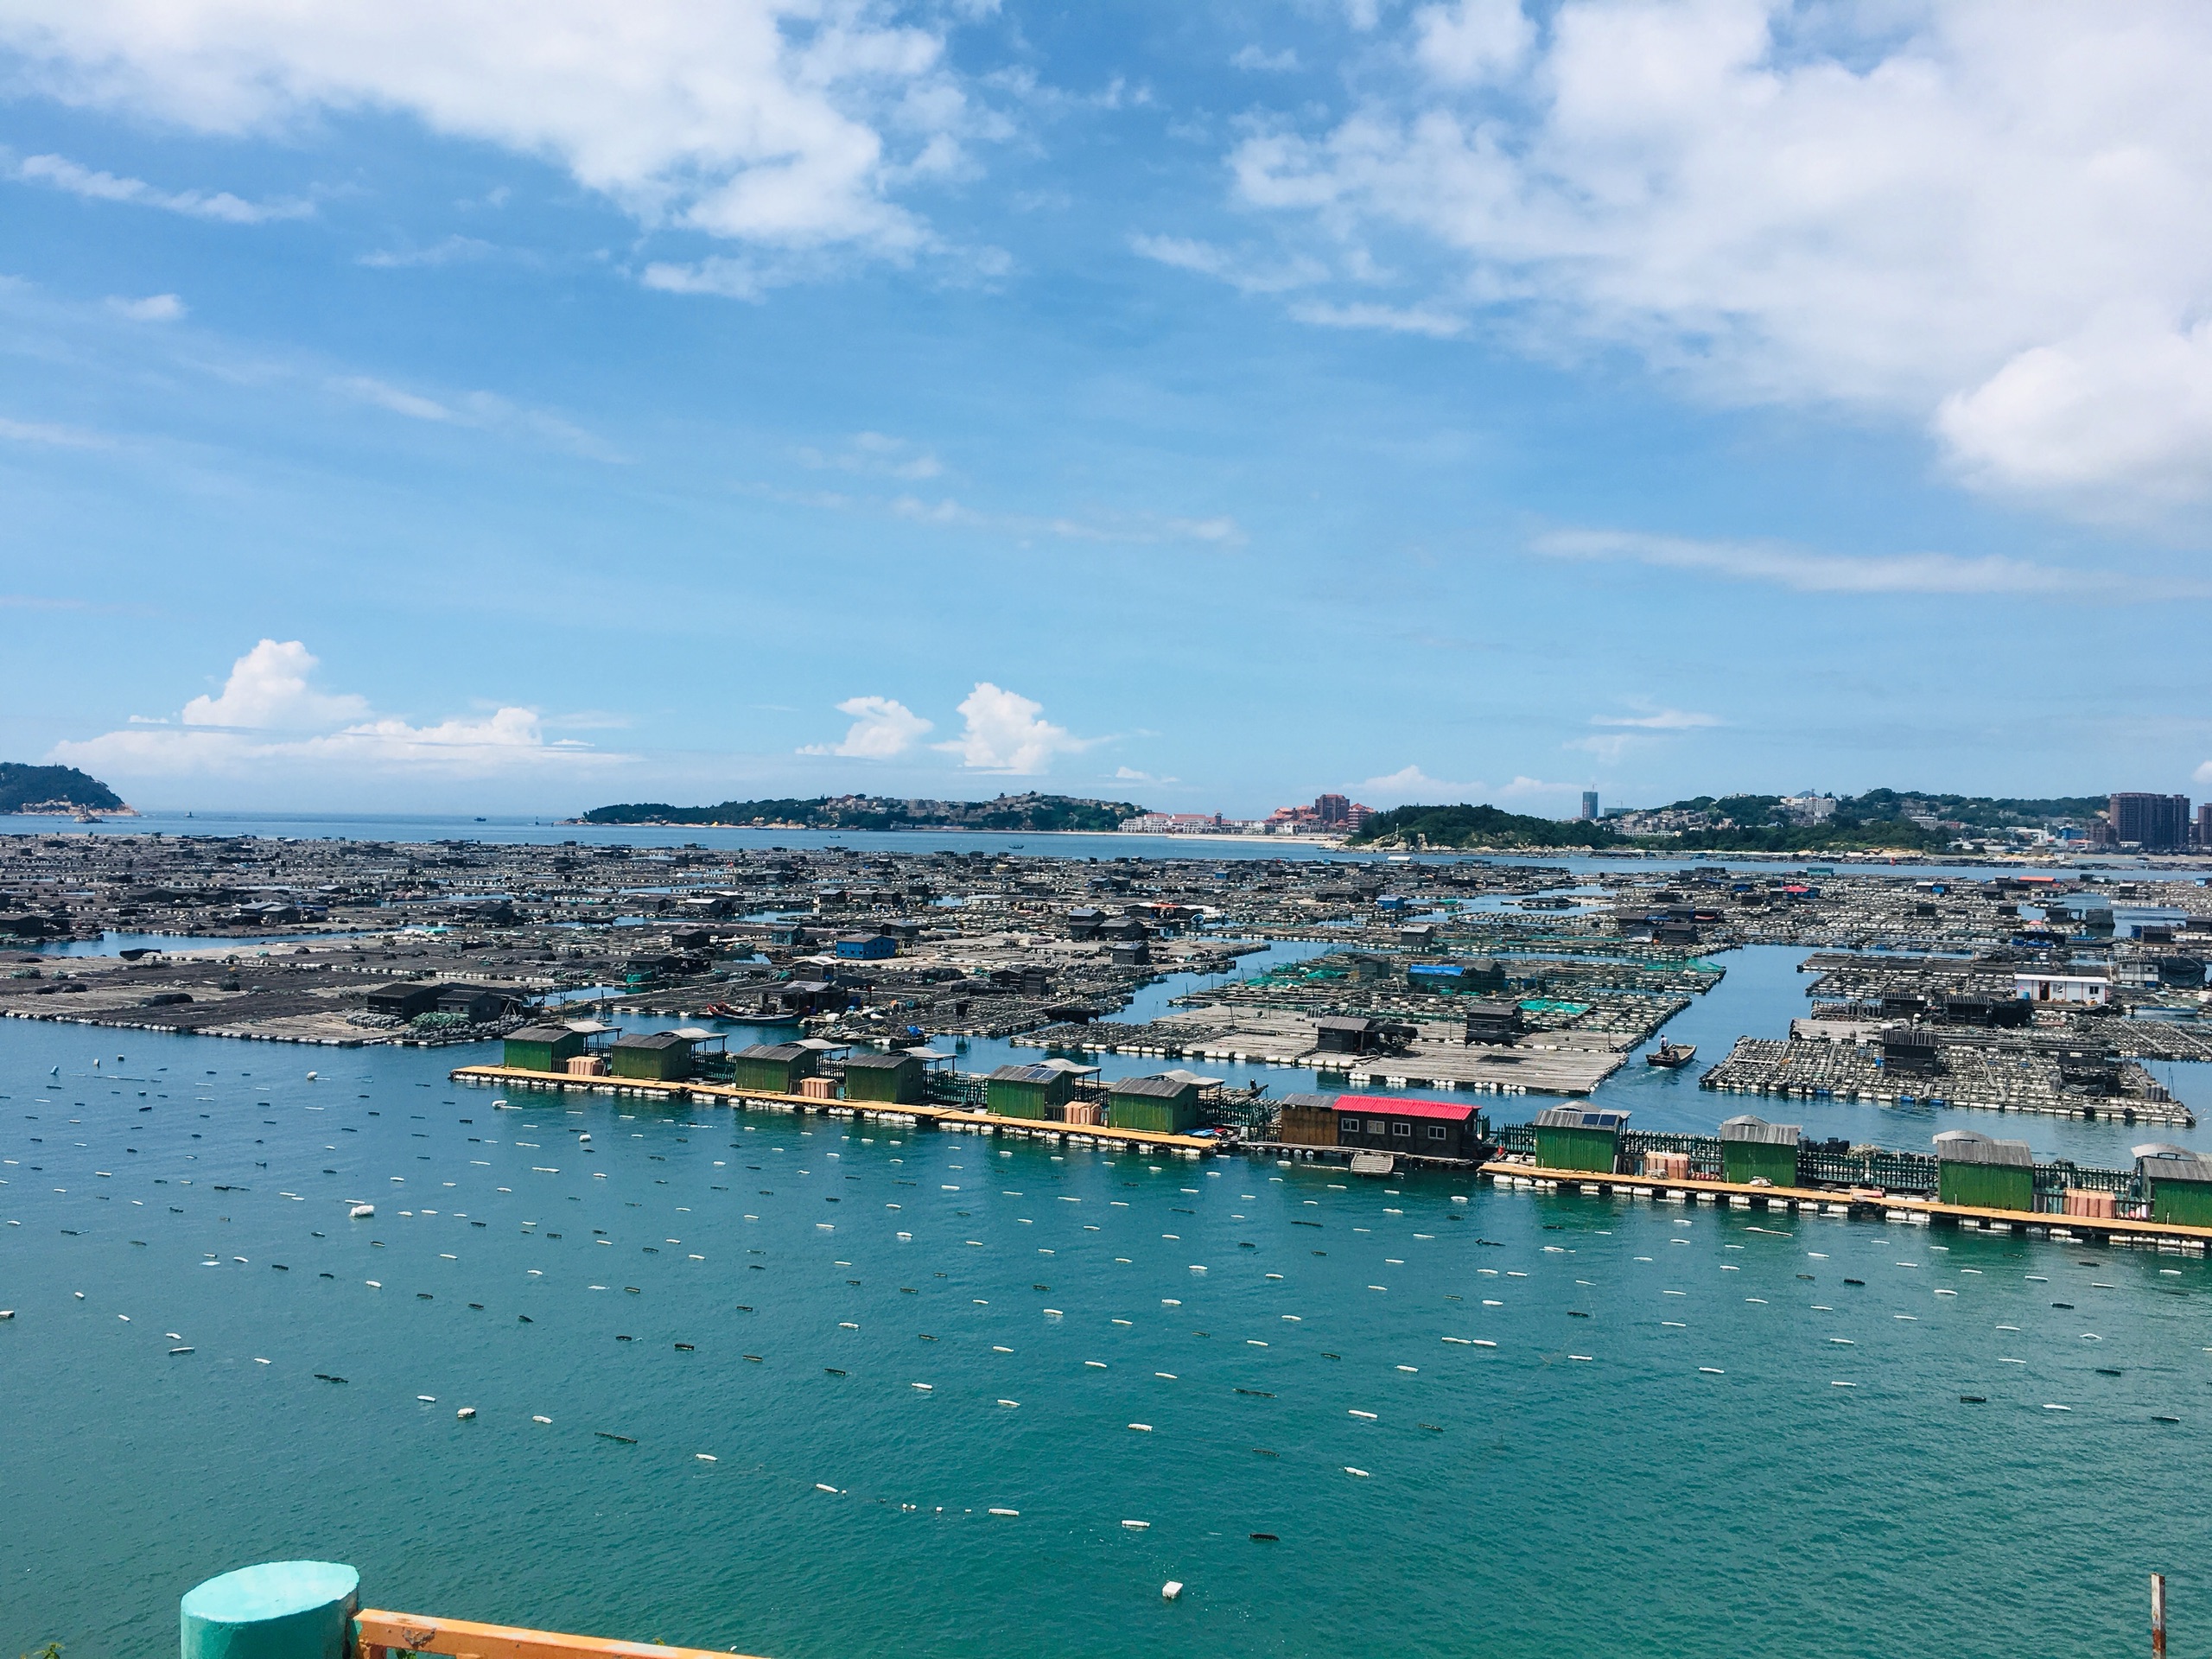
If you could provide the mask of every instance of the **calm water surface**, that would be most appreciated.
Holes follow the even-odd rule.
[[[1365,1182],[1316,1166],[1167,1160],[605,1100],[504,1110],[443,1074],[471,1052],[330,1051],[8,1022],[1,1030],[0,1230],[0,1362],[15,1431],[0,1440],[0,1652],[61,1639],[73,1659],[169,1651],[179,1593],[214,1571],[287,1554],[353,1561],[381,1605],[772,1654],[1624,1655],[2102,1651],[2139,1643],[2147,1571],[2173,1572],[2177,1655],[2212,1611],[2190,1574],[2212,1518],[2207,1270],[2194,1261],[1907,1229],[1491,1191],[1442,1176]],[[1637,1119],[1713,1122],[1743,1103],[1654,1084]],[[1730,981],[1783,1009],[1789,971]]]

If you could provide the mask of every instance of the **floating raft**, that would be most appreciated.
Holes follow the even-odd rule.
[[[457,1067],[448,1076],[456,1084],[642,1097],[689,1104],[778,1110],[874,1121],[902,1126],[978,1131],[1196,1157],[1224,1149],[1215,1140],[1175,1134],[1028,1119],[934,1105],[821,1099],[690,1080],[664,1083],[607,1077],[572,1077],[566,1075],[489,1065]]]
[[[2143,1245],[2203,1255],[2212,1247],[2212,1228],[2120,1217],[2090,1217],[1948,1204],[1932,1199],[1814,1189],[1760,1185],[1694,1178],[1651,1177],[1572,1170],[1499,1160],[1481,1165],[1479,1175],[1516,1185],[1681,1202],[1700,1199],[1738,1208],[1758,1208],[1924,1224],[1939,1218],[1976,1230],[2020,1231],[2056,1238]]]

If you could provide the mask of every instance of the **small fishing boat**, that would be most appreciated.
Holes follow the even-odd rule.
[[[1656,1050],[1646,1056],[1647,1065],[1666,1069],[1678,1069],[1689,1064],[1696,1052],[1694,1045],[1673,1043],[1662,1038]]]

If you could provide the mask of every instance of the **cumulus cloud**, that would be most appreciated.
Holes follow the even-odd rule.
[[[19,181],[48,186],[90,200],[148,207],[192,217],[240,225],[254,225],[273,220],[307,217],[315,211],[311,203],[296,200],[252,202],[228,192],[168,191],[139,179],[92,168],[59,155],[47,154],[9,161],[8,171]],[[6,21],[0,17],[0,38],[5,38]]]
[[[264,639],[234,664],[219,696],[194,697],[185,705],[181,718],[185,725],[250,729],[322,729],[365,718],[371,711],[367,699],[358,695],[325,693],[309,684],[319,662],[301,641],[283,642]]]
[[[929,228],[889,194],[904,180],[958,171],[963,140],[987,128],[945,61],[941,33],[897,21],[890,6],[865,0],[734,0],[706,6],[687,0],[551,0],[525,7],[428,0],[21,0],[0,11],[0,41],[29,61],[40,90],[76,105],[122,110],[215,134],[279,130],[328,112],[397,111],[442,133],[553,160],[645,222],[779,248],[851,247],[900,258],[931,245]]]
[[[457,779],[574,775],[621,764],[632,759],[570,740],[547,741],[542,715],[529,708],[509,705],[483,715],[451,716],[419,727],[397,716],[375,715],[366,699],[356,694],[326,691],[312,683],[319,662],[302,642],[264,639],[234,663],[220,693],[190,699],[175,721],[135,719],[123,729],[54,747],[48,760],[127,779],[200,776],[366,775],[441,776]]]
[[[959,756],[965,767],[1027,775],[1045,772],[1056,754],[1080,753],[1098,741],[1073,737],[1065,728],[1044,721],[1042,704],[987,682],[979,682],[957,708],[966,724],[959,738],[935,747]]]
[[[1395,78],[1377,68],[1349,113],[1253,121],[1229,157],[1236,196],[1330,260],[1344,303],[1473,317],[1542,357],[1626,346],[1719,401],[1835,403],[1925,424],[1961,479],[1990,490],[2049,493],[2091,512],[2141,494],[2169,504],[2212,495],[2212,10],[2192,0],[2088,7],[2027,0],[1834,5],[1825,0],[1566,0],[1556,8],[1457,0],[1401,14]],[[1368,251],[1380,245],[1402,275],[1385,283]],[[1300,313],[1318,322],[1353,315],[1308,303]]]
[[[854,718],[845,737],[835,745],[806,745],[798,751],[801,754],[887,760],[906,753],[934,725],[894,699],[862,695],[836,704],[837,710]]]

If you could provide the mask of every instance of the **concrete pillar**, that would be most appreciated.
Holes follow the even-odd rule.
[[[350,1566],[319,1561],[286,1561],[249,1566],[207,1580],[188,1592],[180,1604],[181,1659],[344,1659],[349,1647],[350,1621],[359,1609],[359,1573]]]

